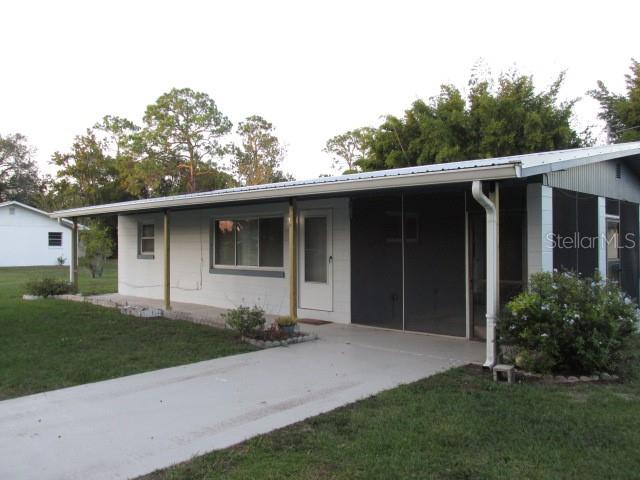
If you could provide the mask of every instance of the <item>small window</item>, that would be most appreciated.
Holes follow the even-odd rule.
[[[621,179],[622,168],[620,163],[616,163],[615,173],[616,177],[616,179]]]
[[[11,215],[15,215],[15,207],[10,207],[9,210],[9,214]]]
[[[386,212],[383,226],[385,234],[386,243],[400,243],[402,239],[402,216],[401,212]],[[418,215],[414,212],[406,212],[404,222],[404,235],[406,243],[414,243],[418,241]]]
[[[284,225],[282,216],[273,218],[227,219],[215,220],[213,227],[213,233],[212,266],[226,266],[253,267],[257,269],[264,267],[273,268],[283,268],[283,233]]]
[[[141,224],[139,232],[139,255],[153,255],[155,250],[155,228],[154,224]]]
[[[62,247],[62,232],[48,232],[48,246],[51,247]]]

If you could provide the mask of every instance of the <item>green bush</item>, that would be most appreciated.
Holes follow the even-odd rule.
[[[46,277],[44,278],[30,280],[26,285],[26,292],[31,295],[45,297],[56,295],[68,294],[73,292],[73,286],[69,283],[60,279]]]
[[[239,332],[242,336],[249,337],[255,337],[258,332],[264,329],[266,321],[264,310],[256,306],[251,308],[242,306],[226,311],[222,316],[225,322],[228,327]]]
[[[630,298],[623,294],[616,283],[587,278],[568,272],[537,273],[531,276],[529,290],[518,295],[508,303],[498,325],[498,336],[500,345],[505,346],[511,357],[506,359],[527,370],[544,373],[553,372],[588,374],[595,372],[617,372],[629,366],[637,356],[633,351],[637,343],[634,339],[637,335],[637,308]]]

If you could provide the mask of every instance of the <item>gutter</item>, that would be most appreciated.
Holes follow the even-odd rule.
[[[329,180],[320,182],[278,186],[277,184],[266,187],[254,187],[232,191],[215,191],[169,197],[164,197],[85,207],[53,212],[51,216],[55,218],[65,218],[96,215],[159,210],[170,208],[182,208],[192,206],[223,204],[238,202],[278,199],[286,199],[292,197],[343,194],[347,195],[353,192],[442,184],[463,183],[476,179],[491,180],[514,178],[519,176],[519,165],[513,163],[509,164],[460,169],[377,177],[362,179]]]
[[[482,192],[482,181],[475,179],[472,183],[472,195],[475,200],[483,206],[486,212],[486,359],[484,365],[485,368],[492,368],[496,363],[496,317],[499,306],[498,287],[498,273],[497,269],[498,261],[498,245],[497,210],[495,204]]]

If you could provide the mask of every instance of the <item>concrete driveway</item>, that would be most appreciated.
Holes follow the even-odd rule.
[[[456,365],[483,361],[484,344],[455,339],[386,331],[354,326],[326,325],[306,328],[321,335],[318,341],[217,359],[4,401],[0,402],[0,479],[121,479],[133,477],[186,460],[195,455],[230,446],[250,437],[288,425],[404,383],[415,381]]]

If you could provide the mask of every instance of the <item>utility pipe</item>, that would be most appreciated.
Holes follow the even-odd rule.
[[[472,182],[472,194],[474,199],[485,209],[486,215],[486,360],[484,364],[484,368],[492,368],[496,363],[496,343],[495,339],[496,317],[499,306],[498,285],[498,235],[497,212],[496,205],[482,192],[482,183],[479,179]]]

